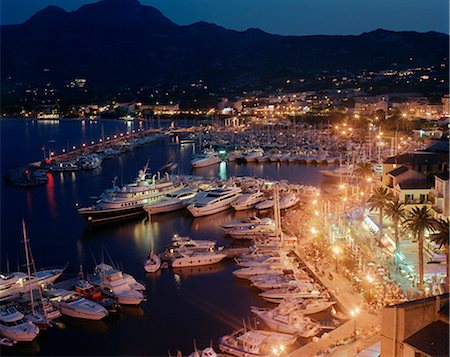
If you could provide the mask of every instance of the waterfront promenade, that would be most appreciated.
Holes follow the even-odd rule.
[[[333,265],[329,265],[324,262],[315,269],[313,265],[306,257],[301,243],[295,250],[296,254],[315,275],[315,276],[331,293],[344,310],[348,318],[346,322],[334,330],[328,333],[328,337],[318,339],[318,341],[309,343],[290,353],[287,357],[314,356],[318,355],[339,356],[354,356],[364,349],[369,347],[379,340],[379,328],[381,325],[381,313],[376,313],[368,312],[362,308],[363,302],[363,298],[358,294],[353,291],[352,283],[341,275],[335,272]],[[356,308],[360,308],[360,312],[356,317],[356,329],[358,332],[358,338],[353,342],[347,343],[352,340],[355,327],[355,320],[351,316],[351,312]],[[322,277],[316,272],[322,269],[325,273]],[[329,280],[329,273],[333,273],[333,279]],[[335,346],[341,342],[342,346]]]

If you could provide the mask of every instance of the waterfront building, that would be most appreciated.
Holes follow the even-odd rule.
[[[422,299],[407,302],[383,308],[382,315],[381,338],[381,356],[400,357],[408,357],[449,356],[449,312],[448,307],[449,293]]]

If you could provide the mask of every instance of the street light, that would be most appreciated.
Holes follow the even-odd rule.
[[[332,249],[335,256],[335,269],[337,273],[338,271],[338,257],[341,251],[340,247],[336,246],[332,246],[334,247]]]
[[[359,313],[360,312],[360,308],[358,307],[354,309],[355,310],[350,311],[350,313],[354,320],[354,326],[353,333],[355,340],[356,338],[356,317]]]
[[[375,280],[373,276],[369,275],[367,275],[366,278],[367,282],[368,280],[369,286],[368,292],[369,294],[369,300],[371,300],[371,288],[372,284],[374,281]]]

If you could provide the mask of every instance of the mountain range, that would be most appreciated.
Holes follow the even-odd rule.
[[[394,32],[380,29],[356,36],[284,36],[269,34],[258,29],[250,29],[241,32],[227,29],[210,23],[199,22],[186,26],[178,26],[153,7],[140,4],[137,0],[104,0],[93,4],[85,5],[75,11],[67,12],[60,7],[50,6],[38,12],[23,24],[1,26],[1,79],[3,84],[17,83],[36,84],[50,82],[56,86],[61,86],[75,78],[86,78],[90,88],[107,89],[126,87],[137,88],[143,86],[184,85],[200,80],[209,85],[220,87],[239,87],[264,85],[278,78],[294,78],[305,73],[342,70],[347,71],[397,69],[435,65],[446,62],[449,50],[449,36],[441,33]]]

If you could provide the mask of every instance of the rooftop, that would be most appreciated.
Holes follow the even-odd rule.
[[[437,321],[430,324],[405,340],[404,343],[409,345],[415,349],[425,353],[426,355],[433,356],[449,356],[449,325],[441,321]]]
[[[382,163],[387,164],[417,164],[438,163],[449,162],[448,153],[442,152],[439,153],[435,152],[429,152],[421,151],[419,152],[407,153],[402,155],[394,156],[388,158]]]
[[[434,176],[435,176],[442,180],[447,181],[449,180],[449,172],[448,170],[440,173],[435,174]]]
[[[401,166],[387,173],[390,175],[394,177],[399,176],[399,175],[408,171],[408,168],[405,166]]]
[[[413,179],[409,180],[406,180],[402,182],[399,183],[400,190],[401,189],[429,189],[433,187],[433,184],[432,184],[428,181],[424,179]]]

